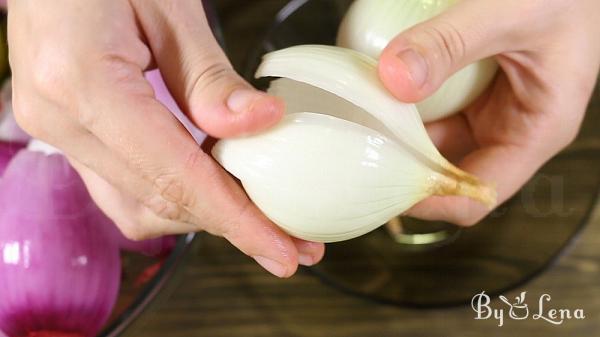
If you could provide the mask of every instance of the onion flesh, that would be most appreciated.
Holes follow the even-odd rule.
[[[363,234],[379,226],[388,219],[405,210],[429,194],[429,177],[433,172],[419,162],[412,160],[411,154],[384,136],[366,127],[341,119],[321,114],[307,113],[293,113],[287,115],[278,126],[260,136],[220,141],[213,150],[214,157],[235,176],[241,179],[245,190],[251,198],[269,218],[292,235],[308,240],[328,242],[344,240]]]
[[[221,140],[213,147],[213,156],[228,171],[240,180],[249,196],[268,217],[293,236],[312,241],[331,242],[349,239],[363,234],[383,224],[391,218],[405,211],[417,202],[431,195],[459,195],[469,197],[491,206],[495,203],[495,190],[471,175],[455,167],[442,157],[429,138],[415,106],[397,101],[382,85],[377,76],[376,61],[366,55],[344,48],[329,46],[306,45],[292,47],[267,54],[257,72],[257,77],[282,77],[272,82],[269,92],[281,96],[288,106],[288,113],[275,128],[253,136]]]

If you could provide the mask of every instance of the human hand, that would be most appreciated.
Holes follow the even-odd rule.
[[[32,135],[62,150],[80,173],[97,203],[130,239],[142,239],[154,236],[203,230],[224,237],[276,276],[287,277],[294,273],[299,262],[306,265],[315,264],[323,255],[324,245],[291,238],[270,221],[253,205],[239,186],[211,157],[204,152],[169,111],[157,101],[151,86],[144,77],[144,71],[157,66],[181,108],[194,123],[211,136],[228,137],[255,132],[275,124],[285,109],[279,100],[253,89],[236,74],[213,37],[199,0],[162,1],[158,0],[55,0],[11,0],[9,4],[9,40],[13,82],[15,115],[20,125]]]
[[[501,70],[494,82],[482,96],[460,114],[426,125],[431,137],[445,155],[456,160],[461,168],[497,185],[499,203],[503,202],[511,196],[549,159],[574,140],[577,134],[597,78],[600,61],[600,24],[596,17],[600,10],[600,2],[596,0],[542,0],[520,1],[465,0],[459,2],[444,13],[397,36],[382,53],[379,65],[380,77],[387,88],[400,100],[407,102],[417,102],[429,96],[452,74],[463,67],[478,60],[495,55]],[[473,225],[490,212],[485,207],[462,197],[431,197],[413,207],[407,215],[429,220],[443,220],[462,225]]]

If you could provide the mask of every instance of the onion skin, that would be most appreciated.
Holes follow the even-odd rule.
[[[4,142],[0,142],[0,178],[1,180],[6,168],[15,154],[19,151],[25,147],[25,144],[13,143]]]
[[[95,336],[108,319],[116,300],[121,276],[119,250],[117,245],[110,237],[98,218],[99,210],[93,202],[80,178],[62,155],[56,154],[48,156],[42,153],[23,150],[14,157],[0,182],[0,299],[0,330],[10,337],[33,336]]]

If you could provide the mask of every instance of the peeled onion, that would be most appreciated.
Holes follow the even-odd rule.
[[[349,9],[340,26],[337,41],[339,46],[356,50],[377,59],[383,50],[393,38],[414,25],[434,17],[455,4],[459,0],[356,0]],[[489,58],[469,65],[454,74],[431,96],[416,105],[424,122],[434,121],[460,111],[466,107],[485,90],[494,77],[498,67],[495,59]]]
[[[397,101],[382,85],[378,78],[375,60],[356,51],[332,46],[306,45],[293,47],[266,54],[257,72],[257,77],[282,77],[272,82],[269,92],[283,98],[288,107],[288,113],[277,126],[257,135],[220,140],[213,149],[213,156],[226,170],[239,179],[249,196],[265,215],[291,235],[311,241],[330,242],[350,239],[371,231],[430,195],[456,195],[469,197],[492,207],[495,203],[495,190],[475,177],[457,168],[442,157],[429,138],[415,106]]]

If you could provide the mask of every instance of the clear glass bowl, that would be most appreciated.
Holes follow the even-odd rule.
[[[191,243],[195,236],[194,234],[187,234],[179,237],[176,245],[170,255],[163,260],[159,269],[149,273],[157,263],[156,259],[147,257],[137,254],[123,253],[121,258],[124,274],[122,280],[119,297],[111,318],[105,328],[99,335],[101,337],[114,337],[118,336],[134,321],[139,317],[149,304],[158,294],[166,283],[170,278],[188,250]]]

